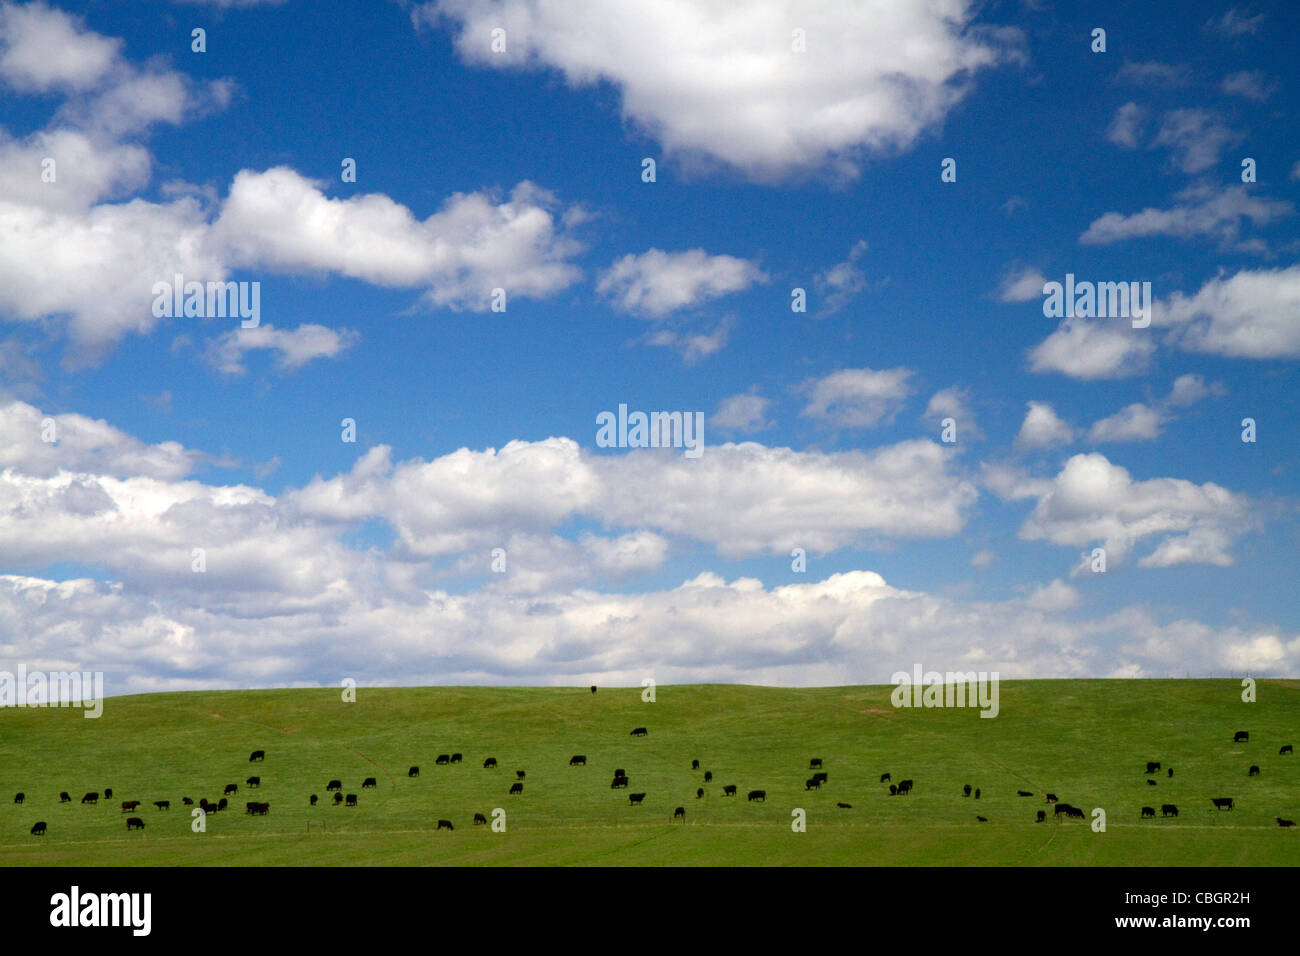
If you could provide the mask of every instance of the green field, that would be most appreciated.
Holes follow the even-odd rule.
[[[0,862],[6,865],[1120,865],[1294,865],[1300,861],[1300,829],[1279,829],[1274,817],[1300,820],[1300,758],[1277,755],[1281,743],[1300,743],[1300,681],[1260,681],[1256,703],[1243,703],[1234,680],[1003,681],[998,718],[981,720],[976,709],[894,709],[886,686],[791,689],[728,685],[659,686],[655,703],[642,702],[640,688],[567,689],[541,688],[358,688],[355,703],[328,689],[169,693],[107,699],[101,719],[83,719],[80,709],[0,709]],[[206,833],[194,833],[182,796],[215,801],[229,781],[241,784],[227,811],[208,815]],[[1089,814],[1085,821],[1033,823],[1048,790]],[[334,777],[360,799],[356,808],[326,805],[325,783]],[[811,756],[823,758],[830,782],[820,791],[804,791]],[[141,799],[145,831],[127,832],[120,802]],[[494,807],[506,810],[506,832],[470,825],[475,811],[491,818]],[[914,779],[914,794],[891,798],[879,776]],[[1178,805],[1178,819],[1139,820],[1141,806]],[[1150,787],[1143,769],[1149,759],[1176,770]],[[108,787],[114,799],[82,807],[81,794]],[[249,798],[272,804],[264,818],[244,814]],[[615,767],[628,771],[630,790],[609,789]],[[526,770],[523,795],[507,796],[517,768]],[[434,766],[438,753],[463,752],[462,764]],[[1089,826],[1096,806],[1108,814],[1104,834]],[[806,810],[806,832],[792,832],[793,809]],[[1233,796],[1235,810],[1215,811],[1210,798]],[[965,782],[983,791],[979,802],[960,794]],[[750,789],[766,789],[766,803],[745,801]],[[647,793],[643,806],[629,807],[628,791]],[[28,834],[37,819],[49,824],[43,839]],[[455,832],[435,832],[439,817],[453,821]],[[686,824],[669,822],[678,805],[686,807]],[[1250,743],[1232,744],[1235,730],[1249,730]],[[243,786],[250,773],[264,781],[256,792]],[[574,753],[586,754],[587,767],[568,767]],[[253,749],[266,750],[264,763],[246,762]],[[739,797],[724,798],[723,784],[737,784]],[[360,789],[367,776],[377,777],[377,789]],[[628,736],[644,724],[648,737]],[[490,755],[500,768],[482,769]],[[26,804],[9,803],[22,790]]]

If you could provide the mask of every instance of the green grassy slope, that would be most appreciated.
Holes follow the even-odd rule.
[[[108,699],[100,720],[83,719],[79,709],[0,709],[0,863],[7,865],[368,865],[474,864],[581,865],[1294,865],[1300,861],[1300,828],[1280,830],[1273,818],[1300,819],[1300,757],[1278,757],[1281,743],[1300,743],[1300,681],[1262,681],[1256,703],[1243,703],[1235,680],[1002,682],[999,717],[982,720],[975,709],[894,709],[886,687],[791,689],[725,685],[660,686],[655,703],[643,703],[638,689],[455,688],[358,689],[356,702],[344,703],[336,689],[177,693]],[[1087,811],[1106,809],[1107,832],[1094,833],[1086,821],[1033,823],[1046,790]],[[229,810],[207,816],[207,833],[194,833],[181,797],[217,799],[228,781],[241,784]],[[357,808],[326,806],[325,782],[337,776],[360,800]],[[803,790],[810,756],[823,757],[830,784],[817,793]],[[630,808],[626,791],[608,788],[615,767],[625,768],[645,805]],[[120,801],[139,798],[146,831],[126,833]],[[506,833],[471,826],[472,815],[506,810]],[[914,779],[913,795],[890,798],[879,776]],[[1139,820],[1140,806],[1178,805],[1179,819]],[[78,804],[82,793],[109,787],[115,797],[92,808]],[[1143,769],[1149,759],[1176,769],[1149,787]],[[507,796],[516,768],[527,770],[523,796]],[[246,816],[247,799],[270,801],[269,816]],[[463,752],[461,765],[434,766],[437,753]],[[1234,796],[1235,810],[1216,813],[1209,799]],[[794,808],[806,810],[806,833],[790,829]],[[766,803],[747,803],[746,790],[766,789]],[[44,839],[28,835],[37,819],[49,823]],[[979,801],[960,796],[967,782],[983,791]],[[687,809],[686,825],[669,822],[679,804]],[[453,820],[455,832],[435,832],[437,818]],[[1231,743],[1237,729],[1250,730],[1249,744]],[[264,780],[257,792],[243,786],[250,773]],[[254,748],[268,752],[264,763],[246,762]],[[587,755],[587,767],[568,767],[574,753]],[[735,783],[741,795],[724,799],[721,786]],[[628,736],[638,724],[650,728],[646,738]],[[366,776],[378,778],[376,790],[360,789]],[[481,768],[487,756],[497,757],[499,770]],[[419,779],[406,778],[411,763],[422,767]],[[171,811],[154,810],[157,799],[171,800]],[[18,790],[27,794],[24,806],[9,803]]]

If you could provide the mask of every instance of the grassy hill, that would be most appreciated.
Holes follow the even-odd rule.
[[[100,720],[83,719],[79,709],[0,709],[0,863],[7,865],[977,865],[1294,865],[1300,861],[1300,828],[1281,830],[1273,818],[1300,820],[1300,757],[1277,756],[1281,743],[1300,743],[1300,681],[1261,681],[1256,703],[1243,703],[1233,680],[1003,681],[998,718],[982,720],[975,709],[894,709],[886,686],[795,689],[726,685],[659,686],[656,703],[643,702],[638,689],[456,688],[359,689],[352,704],[330,689],[171,693],[108,699]],[[194,833],[182,796],[215,801],[229,781],[241,784],[227,811],[208,815],[206,833]],[[1043,795],[1046,790],[1085,810],[1089,820],[1056,824]],[[360,800],[356,808],[326,805],[325,783],[334,777]],[[141,799],[145,831],[127,833],[120,801]],[[804,791],[810,757],[821,757],[830,782],[821,791]],[[470,825],[475,811],[490,817],[495,807],[506,810],[506,833]],[[879,776],[914,779],[914,794],[891,798]],[[1178,819],[1139,820],[1141,806],[1178,805]],[[1150,787],[1143,769],[1150,759],[1176,770]],[[115,796],[92,807],[78,804],[83,792],[110,787]],[[1095,806],[1107,811],[1106,832],[1096,834],[1089,824]],[[247,799],[270,801],[268,816],[245,815]],[[610,790],[613,769],[626,768],[630,789]],[[526,770],[523,795],[507,796],[517,768]],[[463,752],[460,765],[434,766],[438,753]],[[806,810],[806,833],[791,831],[793,809]],[[1214,811],[1210,798],[1233,796],[1234,811]],[[747,803],[749,789],[766,789],[766,803]],[[643,807],[629,807],[628,791],[647,793]],[[980,801],[960,795],[965,782],[982,790]],[[37,819],[49,824],[43,839],[28,834]],[[686,824],[669,822],[676,806],[686,807]],[[438,818],[451,819],[455,832],[435,832]],[[250,773],[264,781],[256,792],[243,786]],[[586,754],[587,767],[568,767],[574,753]],[[246,762],[254,749],[266,750],[265,763]],[[1251,742],[1233,745],[1233,732],[1245,729]],[[737,784],[739,797],[724,798],[724,784]],[[628,731],[643,724],[649,736],[632,739]],[[1033,823],[1038,809],[1048,809],[1049,823]],[[500,768],[482,769],[490,755]],[[9,803],[22,790],[26,804]]]

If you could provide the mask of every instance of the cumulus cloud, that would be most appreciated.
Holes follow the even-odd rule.
[[[728,255],[710,255],[701,248],[673,254],[653,248],[639,255],[629,254],[616,261],[599,278],[596,290],[625,311],[656,319],[678,310],[688,308],[725,295],[745,290],[754,284],[768,282],[768,277],[755,263]]]
[[[1028,450],[1044,449],[1072,442],[1075,436],[1074,429],[1058,416],[1050,404],[1042,402],[1030,401],[1027,405],[1027,412],[1014,442],[1017,449]]]
[[[5,3],[0,6],[0,78],[20,92],[83,91],[98,83],[119,61],[121,42],[86,30],[79,19],[43,3],[21,4]]]
[[[954,385],[939,391],[931,397],[923,414],[922,419],[938,427],[945,418],[952,418],[956,422],[958,439],[982,439],[984,436],[977,423],[971,407],[971,397],[969,389]]]
[[[818,311],[817,315],[830,315],[842,309],[848,302],[868,286],[865,274],[858,263],[867,250],[866,240],[858,240],[850,250],[847,259],[814,276],[814,287],[823,298],[823,305]]]
[[[1109,141],[1126,148],[1132,149],[1139,147],[1143,127],[1149,112],[1134,102],[1128,102],[1118,109],[1107,130],[1106,136]]]
[[[1133,329],[1128,321],[1067,318],[1041,343],[1029,350],[1030,370],[1039,373],[1057,372],[1084,381],[1124,378],[1139,374],[1146,369],[1156,348],[1148,329]]]
[[[452,26],[457,52],[467,62],[491,68],[554,68],[574,87],[607,82],[620,92],[624,117],[671,153],[729,164],[755,179],[771,179],[806,170],[828,170],[837,175],[856,175],[865,154],[909,149],[925,131],[936,127],[967,92],[974,73],[1015,56],[1023,39],[1018,30],[973,26],[973,6],[964,0],[940,5],[914,0],[885,5],[866,18],[850,4],[804,5],[791,0],[755,0],[724,6],[672,0],[649,5],[569,5],[530,0],[439,0],[416,7],[412,16],[416,26]],[[506,51],[494,54],[489,46],[493,27],[506,30]],[[795,28],[805,31],[807,53],[792,52]]]
[[[249,351],[266,350],[276,353],[277,365],[284,370],[295,370],[318,358],[328,358],[340,355],[359,340],[359,334],[347,329],[338,331],[316,324],[304,324],[291,331],[277,328],[268,323],[251,328],[239,327],[210,342],[207,357],[208,361],[224,373],[234,375],[244,374],[243,359]]]
[[[708,420],[709,425],[724,431],[745,432],[755,432],[771,427],[773,423],[766,418],[770,400],[752,391],[747,393],[731,396],[722,400],[714,413]]]
[[[1259,102],[1267,100],[1276,89],[1276,83],[1268,78],[1262,71],[1240,71],[1227,75],[1221,84],[1221,88],[1224,93],[1241,97]]]
[[[1182,172],[1190,174],[1200,173],[1217,164],[1227,147],[1240,141],[1243,135],[1228,126],[1216,112],[1202,109],[1186,108],[1170,111],[1164,115],[1151,145],[1168,148],[1175,163]]]
[[[910,382],[913,372],[904,368],[877,371],[864,368],[840,370],[818,379],[810,379],[797,388],[809,398],[801,414],[829,427],[867,428],[892,422],[902,404],[913,391]]]
[[[1015,303],[1029,301],[1043,297],[1043,287],[1047,280],[1038,269],[1030,267],[1012,268],[1000,282],[997,295],[1000,302]]]
[[[1088,440],[1094,443],[1146,441],[1158,437],[1164,418],[1159,410],[1141,403],[1133,403],[1113,415],[1099,420],[1092,425],[1088,433]]]
[[[1096,245],[1159,235],[1192,238],[1205,235],[1215,237],[1226,243],[1238,239],[1243,221],[1248,220],[1256,226],[1264,226],[1294,213],[1294,205],[1289,201],[1269,199],[1248,191],[1242,184],[1219,188],[1206,183],[1180,191],[1172,208],[1165,209],[1147,208],[1127,216],[1117,212],[1107,212],[1092,222],[1078,240],[1084,245]]]
[[[1176,292],[1156,310],[1154,322],[1170,329],[1171,340],[1183,349],[1235,358],[1280,359],[1300,357],[1300,323],[1295,320],[1300,311],[1300,265],[1270,270],[1242,270],[1230,276],[1218,276],[1208,281],[1193,295]]]

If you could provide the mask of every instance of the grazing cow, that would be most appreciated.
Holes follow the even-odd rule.
[[[518,794],[522,794],[523,790],[523,783],[517,782],[510,786],[509,794],[513,795]]]
[[[217,806],[217,810],[221,811],[226,809],[228,805],[228,801],[227,798],[223,797],[219,799]]]
[[[643,727],[638,727],[633,729],[630,733],[631,736],[646,736],[648,732],[647,728]]]
[[[629,785],[629,779],[625,776],[615,776],[611,782],[610,789],[627,788]]]
[[[898,785],[898,792],[900,796],[908,793],[912,790],[913,782],[911,779],[903,779]],[[977,789],[976,794],[978,799],[978,791]]]
[[[32,827],[30,831],[31,835],[38,836],[45,836],[47,825],[45,821],[37,821]]]
[[[1148,775],[1157,772],[1161,769],[1161,762],[1148,762],[1146,765],[1146,772]]]
[[[627,777],[626,771],[622,768],[616,768],[612,774],[616,777]]]
[[[104,795],[105,799],[112,799],[113,793],[112,788],[105,788]]]
[[[751,802],[757,800],[764,802],[766,795],[764,790],[753,790],[748,792],[747,799]]]
[[[713,777],[711,771],[706,771],[704,775],[704,782],[708,783],[712,782]]]
[[[971,795],[972,789],[971,785],[967,784],[963,786],[963,797],[970,797]]]
[[[977,820],[981,822],[988,822],[988,819],[982,816],[978,815],[977,816]]]
[[[346,797],[345,805],[349,807],[354,807],[358,805],[357,800],[357,794],[347,794]]]
[[[1141,807],[1141,818],[1155,818],[1155,810],[1151,807]]]
[[[314,794],[310,794],[310,806],[316,806],[318,802],[318,795]]]
[[[22,791],[18,793],[16,793],[13,802],[16,804],[20,804],[24,803],[25,799],[25,795]]]
[[[1239,731],[1234,734],[1233,742],[1236,743],[1249,741],[1249,733],[1245,731]]]
[[[1260,769],[1258,765],[1250,765],[1248,772],[1248,776],[1256,776],[1260,774]]]
[[[497,767],[497,760],[493,757],[489,757],[484,761],[483,768],[486,769],[493,769]]]
[[[330,780],[325,788],[327,792],[337,791],[341,791],[341,781],[336,779],[334,780]]]
[[[247,801],[246,804],[246,814],[250,815],[256,813],[258,808],[260,807],[260,803],[251,801]]]
[[[1167,771],[1167,776],[1168,778],[1172,778],[1173,774],[1173,769],[1171,766]]]
[[[170,806],[170,802],[167,800],[160,800],[158,801],[154,801],[154,806],[159,810],[169,810]]]
[[[1169,804],[1163,804],[1161,810],[1161,817],[1167,817],[1171,816],[1176,817],[1178,816],[1178,809],[1175,805]]]
[[[630,805],[640,805],[647,793],[642,793],[633,793],[629,795]]]
[[[897,786],[891,783],[889,786],[889,795],[892,796],[897,795],[898,791]]]
[[[448,830],[454,830],[453,824],[449,820],[439,819],[437,823],[437,830],[447,829]]]
[[[98,792],[87,792],[81,799],[81,804],[93,804],[97,803],[98,797]]]
[[[1216,810],[1226,809],[1231,810],[1233,809],[1233,798],[1227,797],[1221,798],[1211,798]]]
[[[1152,779],[1147,779],[1146,783],[1151,786],[1156,786],[1157,782],[1156,781]]]
[[[593,695],[597,693],[597,685],[591,685],[590,687],[590,691]]]
[[[881,775],[879,782],[886,782],[891,780],[891,776],[888,772]]]
[[[140,804],[140,800],[133,800],[131,801],[123,801],[121,804],[121,808],[122,812],[131,812],[137,809]]]
[[[700,763],[698,759],[693,759],[691,769],[694,771],[698,771],[700,767]]]
[[[521,770],[517,770],[516,775],[517,779],[521,780],[525,778],[525,771]]]
[[[571,757],[569,762],[569,766],[585,766],[586,762],[586,755],[576,754]]]
[[[1068,817],[1081,819],[1085,818],[1084,810],[1073,806],[1069,806],[1066,812]]]
[[[450,754],[439,754],[435,760],[435,765],[445,765],[450,763]]]
[[[223,793],[226,795],[237,793],[238,788],[236,783],[230,783],[225,786]]]
[[[974,792],[974,799],[979,800],[982,792],[978,787]],[[910,781],[906,781],[909,785],[906,791],[899,791],[902,792],[910,792]]]
[[[727,785],[723,787],[724,796],[735,796],[737,792],[737,788],[736,785]]]
[[[462,753],[453,753],[450,759],[450,763],[458,763],[462,762]]]
[[[260,776],[252,776],[246,779],[246,786],[250,788],[256,788],[260,786]]]
[[[1281,818],[1275,818],[1279,826],[1284,828],[1289,827],[1295,827],[1296,825],[1294,821],[1288,820]]]
[[[188,806],[193,806],[193,800],[187,796],[183,796],[182,801],[183,805]]]
[[[376,778],[371,777],[363,779],[362,789],[374,789],[377,785]]]
[[[145,827],[144,821],[136,817],[129,817],[126,822],[126,827],[128,831],[135,829],[143,830]]]
[[[473,825],[486,825],[488,821],[482,813],[474,813]]]
[[[851,804],[846,803],[842,802],[837,802],[837,808],[846,809],[852,809]]]
[[[674,812],[673,819],[674,821],[679,818],[681,818],[684,824],[685,818],[685,808],[679,805]]]
[[[1058,802],[1058,797],[1054,793],[1046,793],[1046,802],[1050,803],[1054,803]]]
[[[805,781],[805,790],[820,789],[820,782],[811,778]]]
[[[816,780],[820,783],[828,783],[828,774],[825,772],[819,772],[814,774],[812,779]]]
[[[696,792],[697,799],[703,798],[704,794],[704,790],[701,786],[701,788],[697,788],[697,794]]]
[[[60,793],[60,803],[71,801],[70,795],[66,791]]]
[[[333,803],[335,806],[340,805],[343,801],[343,794],[340,792],[335,792]]]
[[[408,771],[408,778],[415,778],[419,776],[419,766],[411,766]]]
[[[1043,810],[1038,810],[1035,822],[1038,823],[1044,822],[1046,818],[1046,812]]]
[[[1279,755],[1288,755],[1293,754],[1293,748],[1291,744],[1287,744],[1282,746],[1279,751]]]
[[[1018,790],[1018,796],[1023,797],[1032,797],[1034,794],[1028,791]]]
[[[1059,817],[1062,814],[1067,814],[1071,806],[1066,803],[1058,802],[1053,805],[1053,811],[1055,815]]]
[[[809,766],[810,769],[818,769],[823,766],[823,762],[822,758],[811,758]]]
[[[262,750],[254,750],[249,757],[249,762],[262,761],[265,757],[265,752]]]

